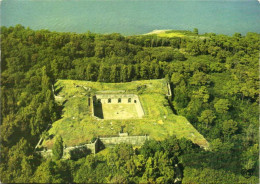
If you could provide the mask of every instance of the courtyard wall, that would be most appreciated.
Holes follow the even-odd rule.
[[[118,103],[125,104],[135,104],[136,109],[138,117],[141,118],[143,117],[145,113],[139,98],[137,95],[133,94],[108,94],[104,93],[106,94],[97,94],[92,98],[93,100],[92,115],[95,116],[95,110],[94,105],[103,104],[120,104]]]

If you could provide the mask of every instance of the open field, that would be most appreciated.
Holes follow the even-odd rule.
[[[122,129],[130,135],[149,135],[151,139],[162,140],[172,135],[176,135],[177,138],[184,137],[203,147],[208,147],[208,142],[188,121],[185,117],[175,115],[169,106],[168,101],[165,95],[168,93],[166,80],[153,80],[137,81],[125,83],[105,83],[70,80],[59,80],[55,85],[56,97],[60,103],[64,103],[63,113],[62,118],[53,123],[52,127],[49,131],[49,138],[45,139],[42,145],[51,149],[54,140],[51,136],[61,135],[66,146],[71,146],[89,142],[94,137],[113,136],[117,136]],[[102,103],[104,110],[102,114],[110,119],[99,120],[91,115],[91,109],[88,105],[86,95],[95,93],[102,90],[102,91],[109,90],[124,90],[124,93],[133,93],[138,95],[143,107],[145,114],[142,119],[132,119],[130,118],[135,118],[136,113],[130,104],[115,104],[107,106]],[[130,119],[119,120],[116,114],[120,110],[122,114],[128,111],[126,114]]]
[[[187,36],[181,33],[175,32],[169,32],[165,31],[167,32],[163,32],[156,34],[160,37],[170,37],[168,38],[177,37],[183,37]]]
[[[103,113],[104,119],[122,119],[122,117],[124,117],[123,119],[127,119],[138,118],[138,115],[136,109],[135,104],[102,104]]]
[[[182,37],[186,36],[186,35],[180,32],[168,30],[155,30],[151,32],[144,35],[156,35],[160,37],[170,37],[168,38],[175,37]]]
[[[159,37],[165,37],[169,38],[176,37],[191,37],[195,38],[196,37],[205,38],[205,36],[199,35],[197,35],[191,31],[174,30],[155,30],[151,32],[144,35],[157,35]]]

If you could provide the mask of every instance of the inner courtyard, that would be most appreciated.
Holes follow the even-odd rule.
[[[137,95],[131,94],[98,94],[93,97],[93,115],[98,118],[101,119],[138,119],[143,117],[144,116],[144,112],[140,101]]]

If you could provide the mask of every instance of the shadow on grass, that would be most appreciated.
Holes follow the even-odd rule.
[[[59,92],[64,88],[61,86],[57,87],[56,87],[55,91],[55,95],[59,94]]]

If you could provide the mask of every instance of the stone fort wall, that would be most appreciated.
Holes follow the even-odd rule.
[[[144,141],[149,140],[149,136],[133,136],[123,135],[123,136],[119,134],[119,136],[117,137],[104,137],[96,139],[97,140],[93,143],[81,145],[77,146],[69,147],[64,148],[63,152],[63,156],[62,158],[66,159],[70,159],[70,151],[78,148],[85,147],[91,151],[91,153],[95,154],[99,152],[100,151],[99,147],[100,145],[98,144],[102,144],[106,147],[107,147],[122,143],[131,144],[137,146],[141,146],[146,142]],[[53,156],[51,148],[47,150],[41,151],[36,151],[46,158],[46,157],[50,157],[49,158]]]
[[[143,145],[146,140],[149,140],[149,136],[127,136],[123,137],[113,137],[99,138],[102,143],[106,146],[119,144],[121,143],[125,143],[134,145],[139,146]]]
[[[91,151],[91,153],[96,154],[98,151],[98,140],[97,140],[93,143],[87,144],[76,146],[68,147],[64,147],[63,154],[62,158],[67,159],[71,158],[70,157],[70,151],[71,151],[78,148],[85,147]],[[37,152],[41,154],[41,155],[45,157],[49,157],[49,158],[53,156],[52,149],[47,149],[49,150],[39,151]]]

